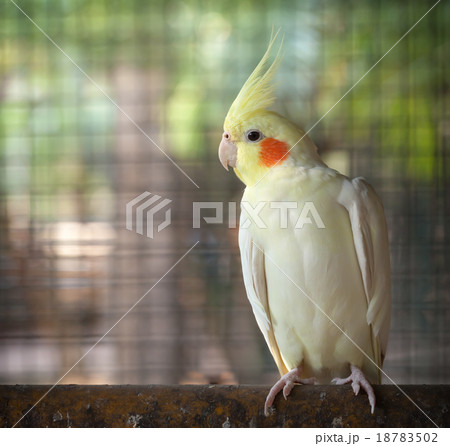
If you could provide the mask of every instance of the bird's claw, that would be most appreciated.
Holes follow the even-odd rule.
[[[356,395],[358,395],[360,388],[360,384],[357,382],[352,382],[352,387],[355,394]]]
[[[369,402],[371,409],[371,413],[374,413],[375,404],[376,400],[375,395],[373,389],[371,385],[363,373],[358,367],[351,365],[351,373],[349,377],[343,378],[333,378],[332,383],[339,385],[346,384],[351,382],[351,385],[355,395],[358,395],[361,387],[365,390],[368,396]]]
[[[301,373],[302,371],[301,367],[297,367],[286,374],[277,381],[271,389],[268,394],[265,402],[264,411],[265,417],[270,415],[269,411],[272,407],[274,401],[277,394],[282,390],[283,396],[286,400],[289,395],[296,384],[317,384],[318,382],[316,378],[300,378]]]

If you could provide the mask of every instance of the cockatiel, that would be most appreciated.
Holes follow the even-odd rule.
[[[262,59],[244,85],[228,111],[219,150],[220,161],[227,170],[230,165],[246,186],[242,199],[239,238],[243,275],[246,291],[259,327],[263,334],[282,378],[270,389],[264,408],[267,416],[276,396],[282,390],[286,399],[296,383],[304,384],[333,382],[337,384],[351,383],[356,395],[362,387],[367,392],[372,414],[375,406],[375,395],[370,383],[380,383],[382,364],[385,356],[390,324],[391,299],[390,290],[390,265],[387,230],[383,207],[373,188],[362,178],[350,179],[327,166],[321,159],[313,142],[301,129],[284,117],[268,109],[274,101],[273,77],[280,60],[280,50],[270,65],[270,55],[277,36],[275,35]]]

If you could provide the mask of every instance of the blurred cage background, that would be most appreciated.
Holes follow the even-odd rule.
[[[62,383],[272,383],[278,372],[254,320],[243,286],[235,228],[228,228],[228,203],[239,203],[244,185],[218,163],[217,150],[227,109],[265,50],[273,25],[284,33],[284,58],[278,73],[277,109],[307,130],[433,5],[434,1],[197,1],[17,0],[17,4],[59,46],[60,50],[9,0],[0,4],[0,382],[5,383],[54,383],[113,326],[100,343],[63,379]],[[393,319],[385,370],[396,383],[449,383],[450,331],[449,138],[450,134],[449,45],[450,4],[442,0],[310,133],[327,163],[349,176],[365,176],[383,199],[389,226],[393,287]],[[171,200],[172,224],[151,239],[126,229],[125,204],[146,191]],[[192,228],[193,201],[223,201],[225,223]],[[156,144],[182,167],[199,189],[157,148]],[[151,291],[115,327],[116,322],[152,287]],[[199,244],[160,280],[197,240]],[[106,97],[82,70],[112,99]]]

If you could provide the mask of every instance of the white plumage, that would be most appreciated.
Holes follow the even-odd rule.
[[[276,36],[270,42],[268,50],[243,87],[225,119],[224,131],[219,150],[219,157],[224,167],[232,166],[238,176],[246,185],[242,200],[239,236],[243,275],[247,294],[257,321],[282,376],[269,393],[265,409],[271,406],[277,393],[282,390],[285,398],[296,383],[328,383],[332,380],[338,384],[351,383],[356,394],[361,386],[367,391],[373,412],[376,398],[370,383],[379,383],[389,334],[391,304],[388,236],[383,208],[373,188],[362,178],[351,180],[325,165],[318,155],[316,146],[304,132],[285,118],[266,109],[273,101],[273,86],[269,83],[279,62],[278,56],[270,67],[265,68]]]
[[[387,230],[382,206],[372,187],[361,178],[351,180],[326,167],[308,169],[289,166],[278,168],[268,174],[268,178],[251,188],[245,190],[242,201],[249,202],[253,209],[261,200],[267,203],[258,215],[268,228],[258,228],[253,221],[245,230],[242,222],[251,218],[243,206],[239,238],[243,275],[247,294],[258,324],[270,349],[281,375],[302,364],[302,378],[316,378],[319,383],[329,383],[332,378],[347,376],[350,364],[359,367],[371,383],[380,383],[380,370],[385,355],[390,323],[390,269]],[[295,225],[306,201],[313,204],[326,228],[319,228],[315,219],[296,230]],[[281,213],[278,207],[272,208],[269,204],[282,202],[297,203],[297,209],[288,208],[289,219],[287,228],[280,228]],[[278,185],[275,190],[271,185],[274,181]]]

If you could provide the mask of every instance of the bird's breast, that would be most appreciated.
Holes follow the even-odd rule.
[[[304,182],[302,188],[270,190],[266,189],[262,195],[252,191],[244,194],[242,206],[241,231],[248,230],[252,238],[265,255],[265,273],[270,315],[276,340],[288,368],[296,367],[300,361],[305,361],[311,370],[337,370],[350,360],[357,364],[361,361],[361,353],[347,338],[356,339],[364,351],[371,351],[370,331],[365,318],[368,306],[354,245],[352,231],[347,212],[338,202],[337,197],[342,186],[342,180],[335,178],[321,184]]]

